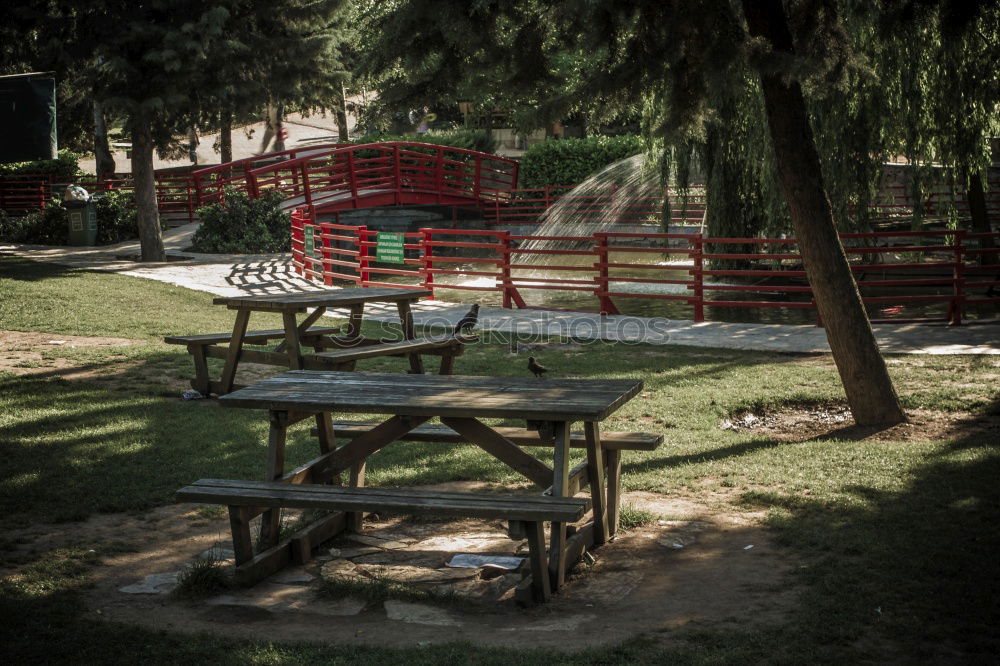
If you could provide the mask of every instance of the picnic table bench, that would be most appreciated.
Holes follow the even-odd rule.
[[[237,368],[242,361],[282,366],[290,369],[353,370],[357,361],[389,356],[408,357],[411,373],[424,373],[422,355],[441,356],[440,374],[453,373],[455,357],[461,355],[465,344],[476,339],[472,335],[442,335],[419,337],[415,335],[410,304],[431,293],[426,290],[395,288],[348,288],[297,293],[214,298],[213,303],[238,311],[232,333],[169,336],[164,338],[165,343],[186,346],[194,361],[195,376],[191,383],[193,388],[206,395],[213,393],[222,395],[240,387],[236,382]],[[403,339],[365,337],[361,332],[365,304],[378,302],[395,303]],[[263,330],[248,330],[249,317],[255,312],[281,313],[284,328]],[[314,326],[329,308],[346,308],[349,312],[347,325],[340,327]],[[207,358],[224,359],[225,363],[219,381],[210,379]],[[276,339],[283,340],[275,350],[246,349],[245,345],[262,345]],[[312,310],[300,323],[295,317]],[[312,348],[312,353],[303,353],[303,347]]]
[[[588,549],[601,545],[615,534],[620,498],[620,451],[629,448],[654,449],[663,439],[656,435],[618,433],[606,441],[600,430],[600,422],[641,391],[642,381],[629,380],[550,379],[391,374],[301,370],[287,372],[220,397],[221,406],[267,409],[270,425],[264,482],[203,481],[183,489],[178,498],[229,505],[239,580],[249,584],[276,571],[292,559],[307,561],[311,548],[345,529],[360,529],[363,514],[387,506],[407,513],[499,518],[511,521],[511,535],[528,537],[532,570],[516,591],[519,599],[541,601],[564,584],[566,572]],[[419,441],[461,441],[475,444],[544,489],[541,495],[498,495],[364,488],[367,457],[390,443],[407,439]],[[320,455],[288,472],[283,468],[288,427],[306,420],[315,420]],[[336,511],[287,539],[279,540],[280,509],[301,507],[308,503]],[[393,415],[378,424],[334,422],[333,413]],[[249,549],[248,519],[260,515],[260,552]],[[531,424],[532,430],[486,425],[482,418],[517,419]],[[524,449],[525,445],[552,447],[554,464],[549,466]],[[575,445],[586,449],[586,459],[571,469],[568,450]],[[539,525],[551,521],[547,558]],[[571,423],[584,421],[583,433],[571,433]],[[570,530],[570,524],[585,515],[585,522]],[[573,497],[584,489],[590,490],[584,498]],[[337,436],[350,439],[337,447]],[[426,423],[436,416],[441,426]]]
[[[177,500],[228,505],[236,560],[253,563],[254,558],[250,521],[267,509],[282,508],[323,509],[343,512],[340,517],[363,512],[392,511],[416,515],[447,516],[509,520],[519,524],[510,529],[525,534],[529,545],[529,562],[534,575],[531,582],[533,599],[544,600],[551,594],[546,560],[543,522],[552,521],[572,523],[580,519],[588,508],[588,501],[584,499],[539,496],[434,492],[406,489],[393,489],[320,485],[296,485],[274,482],[203,479],[176,492]],[[308,561],[312,544],[311,539],[299,537],[291,542],[291,552],[285,554],[297,561]]]

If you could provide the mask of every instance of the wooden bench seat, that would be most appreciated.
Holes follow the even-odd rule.
[[[379,341],[338,349],[329,349],[303,356],[305,368],[344,370],[353,370],[355,362],[368,359],[391,356],[404,356],[410,358],[410,373],[423,374],[424,370],[420,355],[424,354],[441,356],[439,374],[446,375],[452,374],[455,358],[463,353],[465,344],[476,341],[475,337],[453,336],[445,338],[418,338],[384,342]]]
[[[164,341],[168,344],[195,345],[211,345],[229,342],[232,337],[232,332],[227,333],[209,334],[164,337]],[[285,334],[284,329],[271,329],[269,330],[247,331],[243,342],[253,344],[261,344],[273,339],[283,338]],[[343,332],[342,327],[321,327],[310,329],[301,335],[304,339],[314,336],[332,335]]]
[[[433,353],[434,351],[459,348],[465,343],[472,340],[466,338],[450,337],[445,339],[423,338],[385,342],[341,349],[328,350],[308,355],[314,358],[319,358],[334,362],[349,362],[387,356],[402,356],[414,353]]]
[[[350,513],[388,511],[419,515],[466,517],[508,520],[518,524],[514,530],[523,532],[528,538],[532,596],[537,601],[544,601],[551,594],[543,526],[546,521],[569,523],[579,520],[589,509],[589,499],[528,495],[439,492],[421,490],[300,484],[277,482],[202,479],[177,491],[176,496],[179,501],[221,504],[229,506],[238,579],[253,583],[288,561],[268,552],[253,555],[249,521],[266,508],[320,509]],[[293,540],[275,547],[279,553],[290,551]],[[314,545],[306,538],[306,548]]]
[[[603,448],[609,450],[644,450],[649,451],[657,449],[663,442],[663,435],[648,433],[601,431],[601,443]],[[399,439],[403,441],[438,442],[445,443],[462,443],[468,441],[448,426],[441,424],[425,424],[414,428]],[[517,427],[493,427],[495,431],[519,446],[551,446],[551,438],[536,431]],[[334,432],[338,438],[352,438],[362,435],[375,427],[378,423],[345,421],[333,421]],[[584,432],[571,432],[571,446],[575,448],[586,448],[586,440]],[[313,435],[317,435],[314,428]]]

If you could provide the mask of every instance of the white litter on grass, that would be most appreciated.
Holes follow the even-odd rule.
[[[66,340],[51,340],[46,344],[55,345],[62,345],[66,344]]]
[[[484,554],[456,554],[452,558],[445,566],[456,568],[477,568],[486,567],[497,568],[505,570],[514,570],[521,566],[525,558],[511,556],[507,556]]]
[[[751,544],[744,547],[743,550],[749,550],[753,548],[754,546]]]

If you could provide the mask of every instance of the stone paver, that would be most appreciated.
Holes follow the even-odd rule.
[[[521,340],[531,336],[559,336],[579,341],[608,341],[803,353],[829,352],[824,330],[816,326],[689,321],[627,316],[604,316],[597,314],[531,310],[507,310],[495,307],[482,307],[478,331],[484,336],[506,342],[515,332]],[[14,245],[0,245],[0,251],[36,260],[157,280],[222,296],[307,291],[326,288],[295,275],[288,254],[258,256],[197,254],[184,251],[197,225],[192,224],[165,232],[164,242],[169,256],[185,260],[152,265],[134,261],[138,253],[137,240],[100,248],[69,248]],[[958,354],[1000,354],[1000,319],[954,327],[941,324],[878,324],[873,327],[883,351],[891,353]],[[466,305],[431,300],[418,303],[414,313],[415,324],[449,331],[468,309]],[[394,305],[384,307],[369,306],[365,314],[371,321],[398,322]]]

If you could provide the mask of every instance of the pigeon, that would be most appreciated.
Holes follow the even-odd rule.
[[[542,377],[544,373],[548,372],[550,370],[536,362],[534,356],[528,358],[528,369],[537,377]]]
[[[473,304],[470,309],[458,322],[454,330],[454,334],[458,334],[470,331],[477,325],[480,304]]]

